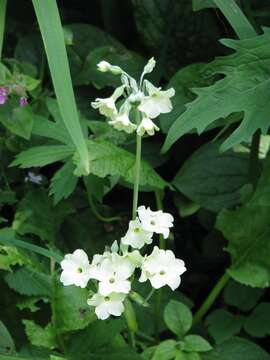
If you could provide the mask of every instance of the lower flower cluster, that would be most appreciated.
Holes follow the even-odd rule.
[[[62,271],[60,280],[65,286],[74,285],[85,288],[91,279],[96,286],[97,292],[88,299],[88,304],[95,307],[95,312],[98,318],[103,320],[107,319],[110,315],[119,316],[124,312],[124,301],[130,292],[132,283],[135,277],[135,270],[140,269],[141,273],[139,278],[139,282],[150,281],[151,285],[155,290],[167,285],[174,291],[180,284],[181,276],[186,270],[185,263],[181,260],[176,258],[174,254],[171,250],[163,250],[155,246],[151,254],[143,256],[139,251],[145,244],[152,244],[154,233],[161,234],[166,238],[169,236],[169,231],[173,224],[173,216],[162,211],[151,211],[151,209],[140,206],[137,211],[138,217],[134,220],[130,221],[128,230],[126,234],[121,240],[119,246],[116,240],[110,249],[101,254],[95,254],[90,264],[87,255],[83,250],[79,249],[75,250],[73,254],[67,254],[61,263]]]

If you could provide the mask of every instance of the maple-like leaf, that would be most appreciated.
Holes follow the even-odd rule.
[[[195,100],[189,103],[185,112],[178,117],[171,127],[167,136],[163,149],[163,151],[167,151],[179,138],[193,129],[197,129],[199,134],[203,132],[205,128],[219,118],[224,118],[233,113],[243,112],[243,118],[240,124],[222,145],[222,150],[226,150],[243,141],[247,141],[257,129],[261,129],[263,133],[267,133],[270,123],[270,39],[270,28],[265,28],[263,34],[258,36],[242,40],[233,40],[229,39],[221,40],[222,44],[236,51],[231,55],[217,58],[206,67],[206,71],[215,75],[223,75],[224,77],[216,82],[212,85],[207,87],[191,89],[197,96]]]

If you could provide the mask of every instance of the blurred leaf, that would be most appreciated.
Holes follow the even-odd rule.
[[[165,308],[164,315],[164,319],[166,324],[171,331],[177,335],[177,337],[181,338],[190,330],[192,323],[192,314],[188,307],[182,303],[179,302],[174,300],[171,300]]]
[[[102,140],[106,140],[113,143],[113,144],[118,145],[124,144],[127,140],[129,138],[132,136],[122,131],[119,131],[115,129],[105,121],[87,121],[87,124],[95,136],[96,139]]]
[[[11,266],[17,265],[31,264],[31,260],[27,255],[20,251],[15,247],[11,246],[4,246],[0,245],[0,268],[1,270],[12,271]]]
[[[192,3],[193,11],[196,11],[201,10],[207,8],[213,8],[217,7],[213,1],[214,0],[192,0]]]
[[[21,62],[27,62],[32,64],[35,65],[37,69],[39,68],[42,61],[42,55],[43,51],[42,46],[42,42],[40,36],[37,34],[32,34],[28,35],[19,37],[19,40],[15,48],[15,52],[14,53],[15,59],[16,59]]]
[[[16,203],[16,193],[14,191],[6,190],[0,190],[0,204],[6,203],[7,204],[12,204]]]
[[[227,249],[231,256],[232,261],[232,265],[227,271],[233,279],[243,284],[255,287],[268,287],[270,283],[270,244],[268,240],[269,236],[269,215],[270,193],[269,189],[270,177],[270,165],[269,161],[265,165],[265,167],[256,189],[251,199],[240,208],[234,211],[224,210],[219,214],[217,219],[216,228],[222,232],[224,236],[229,242]]]
[[[267,132],[269,125],[268,115],[269,111],[269,99],[267,90],[269,79],[269,75],[266,69],[267,65],[270,61],[270,53],[268,45],[270,37],[270,30],[265,28],[265,33],[255,37],[243,40],[234,40],[228,39],[221,41],[224,45],[234,50],[234,54],[224,57],[219,57],[213,62],[209,64],[209,70],[214,74],[220,74],[225,76],[213,85],[208,87],[193,89],[193,92],[198,96],[195,100],[187,105],[187,109],[174,123],[170,129],[164,145],[164,151],[169,149],[176,140],[196,127],[199,134],[203,132],[207,126],[219,118],[224,118],[232,113],[244,111],[244,116],[243,121],[222,145],[222,149],[226,150],[243,141],[248,141],[255,131],[259,128],[263,133]],[[261,62],[265,65],[260,67]],[[252,80],[256,78],[256,83]]]
[[[50,297],[51,295],[51,289],[50,280],[49,276],[31,267],[26,266],[16,271],[5,276],[5,280],[9,287],[14,290],[23,295],[33,296],[34,295],[40,295]]]
[[[270,322],[265,319],[269,319],[270,309],[270,303],[265,303],[265,302],[258,305],[247,318],[244,324],[244,328],[245,330],[250,336],[255,337],[265,337],[270,334]]]
[[[174,359],[177,351],[177,347],[176,346],[177,344],[175,340],[166,340],[164,341],[163,341],[157,346],[153,356],[151,359],[154,360],[170,360]]]
[[[0,321],[0,355],[1,353],[8,354],[12,354],[16,351],[14,342],[8,330],[2,321]]]
[[[31,320],[23,320],[23,325],[24,323],[26,333],[29,340],[33,345],[38,346],[39,346],[51,349],[55,348],[57,345],[55,332],[53,328],[53,326],[50,322],[45,328],[43,328]]]
[[[172,182],[179,191],[196,203],[209,210],[218,211],[224,208],[232,207],[241,202],[241,196],[240,189],[249,181],[248,174],[248,158],[230,151],[223,153],[219,153],[219,143],[209,143],[204,145],[194,152],[185,162],[176,175]]]
[[[252,310],[264,293],[263,289],[249,287],[249,286],[242,285],[232,280],[225,286],[224,295],[224,299],[227,305],[233,306],[243,311],[248,311]]]
[[[227,311],[222,309],[214,310],[210,315],[207,316],[206,320],[206,324],[208,328],[209,333],[214,339],[217,344],[223,343],[225,341],[238,334],[241,330],[245,320],[243,316],[238,315],[234,315]]]
[[[206,352],[211,350],[213,348],[212,347],[209,342],[202,337],[198,335],[187,335],[183,340],[184,344],[183,346],[183,350],[187,352]]]
[[[59,283],[56,288],[54,303],[55,301],[55,308],[57,327],[59,333],[63,333],[75,330],[79,330],[84,328],[96,319],[96,316],[94,312],[94,308],[89,306],[87,302],[89,295],[88,289],[84,289],[74,286],[66,286],[66,287]]]
[[[71,160],[70,160],[64,164],[54,175],[52,179],[51,178],[50,190],[49,194],[53,196],[53,201],[54,205],[58,204],[61,200],[66,199],[72,194],[76,187],[78,182],[78,177],[75,176],[74,173],[75,166],[73,164]]]
[[[30,297],[26,298],[25,298],[16,304],[17,307],[21,310],[27,309],[31,311],[33,313],[41,309],[40,308],[37,304],[39,302],[43,300],[44,302],[48,302],[48,299],[45,297]]]

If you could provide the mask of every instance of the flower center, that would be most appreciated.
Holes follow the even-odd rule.
[[[163,270],[161,270],[159,274],[161,275],[165,275],[165,271]]]
[[[152,225],[156,225],[156,224],[154,220],[151,220],[150,223]]]
[[[138,227],[134,229],[134,231],[135,233],[139,233],[140,231],[140,227],[139,229]]]
[[[106,302],[110,300],[110,298],[111,297],[108,296],[104,297],[104,301],[106,301]]]
[[[115,279],[114,278],[110,278],[109,281],[112,285],[115,281]]]
[[[83,271],[81,267],[80,267],[77,269],[77,273],[82,273]]]

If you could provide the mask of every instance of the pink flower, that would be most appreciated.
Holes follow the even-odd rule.
[[[8,98],[8,89],[4,87],[0,87],[0,105],[4,105],[6,102]]]
[[[20,100],[20,106],[23,107],[27,105],[28,103],[28,99],[25,97],[21,97]]]

